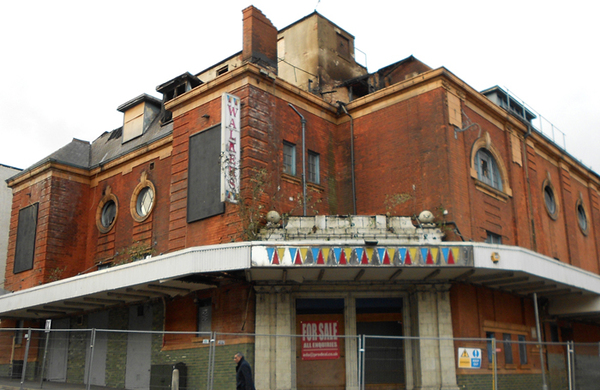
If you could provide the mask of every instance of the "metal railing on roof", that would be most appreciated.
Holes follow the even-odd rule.
[[[524,107],[535,114],[536,118],[532,119],[531,123],[534,129],[543,135],[559,147],[565,151],[567,151],[566,146],[566,134],[538,112],[507,88],[503,87],[506,92],[515,100],[516,100]]]

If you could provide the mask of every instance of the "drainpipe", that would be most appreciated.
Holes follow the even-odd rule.
[[[537,242],[533,211],[532,206],[532,202],[531,187],[529,175],[527,149],[527,139],[531,134],[531,127],[532,126],[528,125],[527,132],[524,136],[523,141],[523,147],[524,167],[526,178],[526,185],[528,201],[529,215],[531,223],[531,231],[530,235],[534,251],[537,251]]]
[[[305,140],[306,120],[302,114],[290,103],[287,103],[296,113],[301,119],[302,131],[302,176],[303,198],[303,216],[307,216],[306,195],[306,190],[307,190],[305,173],[306,169],[306,149]]]
[[[544,358],[544,347],[542,344],[541,331],[539,314],[538,305],[538,300],[537,293],[533,293],[534,306],[536,321],[536,330],[538,342],[538,345],[540,353],[540,360],[542,371],[542,390],[548,390],[546,378],[546,374]]]
[[[351,148],[351,173],[352,189],[353,211],[353,215],[357,215],[356,199],[355,176],[355,169],[354,146],[354,122],[353,118],[349,113],[346,108],[343,102],[338,101],[338,103],[346,115],[350,118]]]

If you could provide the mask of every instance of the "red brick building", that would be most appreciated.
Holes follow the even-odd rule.
[[[370,74],[354,60],[354,37],[316,12],[279,31],[254,6],[244,10],[243,50],[195,75],[186,73],[156,87],[163,100],[144,94],[118,107],[124,115],[123,126],[89,143],[78,139],[8,180],[13,196],[5,288],[14,293],[0,297],[2,327],[44,327],[43,320],[53,318],[54,327],[231,333],[225,355],[241,347],[254,358],[257,389],[359,388],[357,340],[344,339],[333,358],[315,362],[305,357],[299,342],[252,338],[246,334],[302,335],[307,323],[333,325],[339,335],[368,334],[443,338],[430,342],[406,341],[397,345],[400,354],[390,362],[402,368],[382,373],[367,364],[366,385],[380,388],[455,389],[477,375],[490,376],[490,371],[472,371],[457,367],[457,347],[489,349],[486,337],[524,343],[538,341],[534,297],[539,298],[542,341],[599,341],[600,178],[530,125],[533,114],[498,87],[479,93],[445,68],[432,69],[412,56]],[[150,388],[149,367],[206,352],[203,336],[176,333],[163,335],[158,347],[148,338],[141,350],[127,347],[128,358],[138,356],[143,368],[124,368],[125,387]],[[515,378],[540,375],[542,368],[538,346],[526,344],[498,354],[499,374]],[[117,386],[104,366],[89,377],[92,384]],[[49,380],[70,381],[73,368],[53,366]],[[10,368],[9,355],[1,354],[0,367]],[[478,341],[447,341],[446,337],[482,339]],[[99,357],[109,364],[111,357],[106,351]],[[18,347],[12,360],[24,359]],[[39,364],[39,356],[31,354],[28,361]],[[554,357],[548,348],[546,363]]]

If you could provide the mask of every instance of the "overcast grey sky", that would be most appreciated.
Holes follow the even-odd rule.
[[[316,10],[356,37],[355,47],[365,53],[370,72],[412,55],[434,68],[444,66],[478,91],[496,85],[507,88],[566,134],[566,151],[600,173],[600,78],[595,74],[598,68],[600,31],[596,7],[592,1],[452,1],[316,0],[288,2],[283,0],[171,1],[33,1],[0,1],[0,54],[0,135],[0,164],[26,168],[76,138],[89,141],[122,125],[122,114],[115,110],[119,105],[142,93],[158,96],[154,87],[186,71],[196,73],[242,49],[242,9],[252,4],[258,8],[280,29]],[[357,50],[355,58],[364,65],[365,55]],[[563,136],[555,130],[556,142],[563,146]],[[543,123],[543,130],[551,136],[551,125]]]

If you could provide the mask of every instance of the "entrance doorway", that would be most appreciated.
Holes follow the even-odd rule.
[[[406,389],[405,375],[405,362],[404,339],[366,337],[364,346],[365,352],[365,389],[389,390]],[[358,298],[356,302],[356,316],[357,334],[376,336],[403,336],[402,298]]]

